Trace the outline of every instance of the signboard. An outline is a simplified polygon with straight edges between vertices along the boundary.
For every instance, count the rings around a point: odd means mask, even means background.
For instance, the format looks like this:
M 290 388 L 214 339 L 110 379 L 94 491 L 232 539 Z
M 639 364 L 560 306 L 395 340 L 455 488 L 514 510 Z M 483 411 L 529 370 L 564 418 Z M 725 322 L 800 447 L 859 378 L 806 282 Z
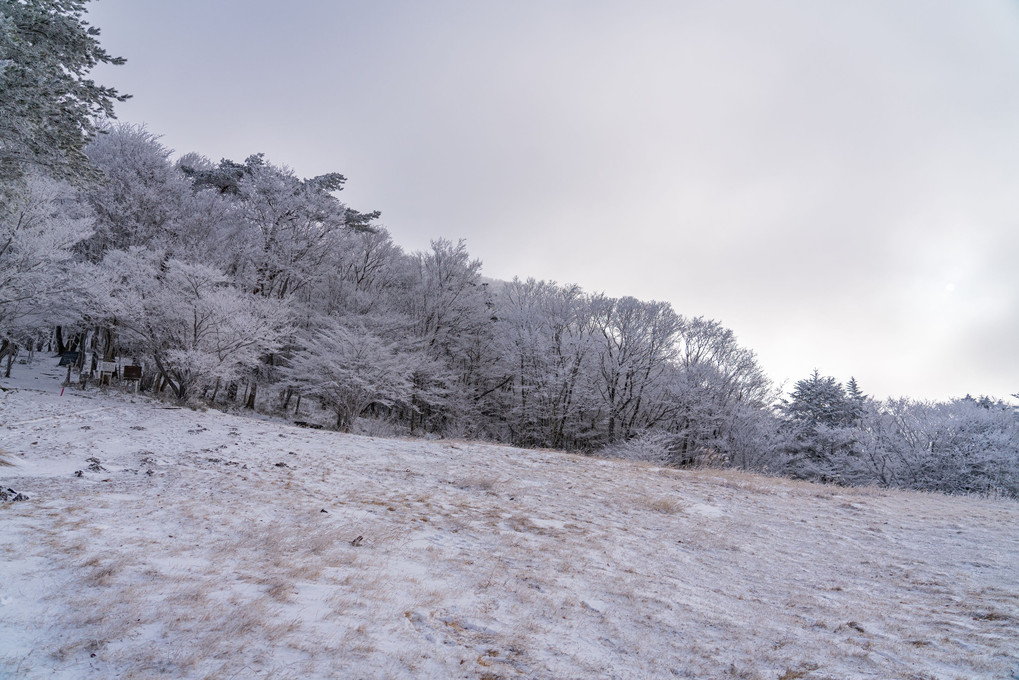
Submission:
M 128 381 L 135 380 L 140 380 L 142 375 L 142 366 L 125 366 L 123 369 L 123 378 Z
M 79 356 L 79 352 L 66 352 L 61 355 L 60 359 L 59 366 L 71 366 L 77 363 Z

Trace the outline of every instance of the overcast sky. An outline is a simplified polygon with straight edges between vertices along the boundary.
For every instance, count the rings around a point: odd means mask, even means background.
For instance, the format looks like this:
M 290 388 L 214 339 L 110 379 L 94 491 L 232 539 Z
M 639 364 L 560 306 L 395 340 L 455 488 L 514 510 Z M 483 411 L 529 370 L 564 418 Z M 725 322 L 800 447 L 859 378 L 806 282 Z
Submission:
M 845 382 L 853 375 L 870 395 L 941 399 L 971 393 L 1005 397 L 1019 390 L 1019 3 L 1008 0 L 532 1 L 409 1 L 97 0 L 88 14 L 110 53 L 128 58 L 127 66 L 97 70 L 97 79 L 135 97 L 118 108 L 120 121 L 145 124 L 172 149 L 239 161 L 256 151 L 306 177 L 337 170 L 349 178 L 341 197 L 356 210 L 382 210 L 382 221 L 405 250 L 425 249 L 433 238 L 464 238 L 490 278 L 532 277 L 579 284 L 587 290 L 670 301 L 679 313 L 717 318 L 755 351 L 774 380 L 791 384 L 816 368 Z

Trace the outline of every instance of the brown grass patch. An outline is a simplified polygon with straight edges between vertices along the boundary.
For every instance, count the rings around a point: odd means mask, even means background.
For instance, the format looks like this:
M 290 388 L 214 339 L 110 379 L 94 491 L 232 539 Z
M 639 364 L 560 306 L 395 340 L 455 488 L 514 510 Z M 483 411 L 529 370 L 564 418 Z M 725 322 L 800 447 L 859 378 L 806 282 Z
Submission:
M 676 514 L 682 510 L 682 505 L 674 499 L 666 497 L 662 497 L 647 501 L 647 507 L 653 511 L 665 514 Z

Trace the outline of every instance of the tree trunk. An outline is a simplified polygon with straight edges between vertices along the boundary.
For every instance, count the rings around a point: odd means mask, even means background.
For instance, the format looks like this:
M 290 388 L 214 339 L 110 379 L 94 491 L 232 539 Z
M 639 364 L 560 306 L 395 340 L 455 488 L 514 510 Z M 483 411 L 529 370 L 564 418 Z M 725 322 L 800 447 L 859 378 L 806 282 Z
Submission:
M 257 393 L 257 383 L 252 381 L 251 386 L 244 408 L 247 409 L 254 410 L 255 406 L 255 401 Z
M 58 325 L 55 329 L 56 353 L 57 355 L 61 355 L 65 353 L 68 349 L 63 340 L 62 327 Z
M 154 359 L 159 375 L 157 379 L 158 386 L 157 393 L 161 393 L 168 385 L 178 400 L 183 402 L 186 397 L 185 386 L 182 382 L 179 386 L 172 381 L 168 375 L 159 357 L 155 355 Z
M 114 347 L 115 336 L 112 328 L 106 327 L 103 331 L 104 350 L 103 351 L 103 361 L 111 362 L 115 360 L 115 345 Z
M 14 355 L 17 349 L 17 345 L 13 344 L 8 338 L 4 338 L 0 344 L 0 359 L 7 358 L 4 376 L 6 378 L 10 378 L 10 373 Z

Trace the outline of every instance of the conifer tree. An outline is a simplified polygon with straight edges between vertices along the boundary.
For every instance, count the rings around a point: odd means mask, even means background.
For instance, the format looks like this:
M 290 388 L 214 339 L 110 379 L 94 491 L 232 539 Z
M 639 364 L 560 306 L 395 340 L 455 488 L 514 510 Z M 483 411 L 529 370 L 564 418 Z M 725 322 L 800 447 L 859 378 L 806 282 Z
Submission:
M 0 0 L 0 190 L 7 192 L 33 168 L 56 178 L 76 182 L 97 176 L 84 153 L 84 148 L 95 135 L 97 120 L 113 116 L 113 102 L 127 99 L 112 88 L 99 85 L 86 76 L 99 63 L 122 64 L 125 59 L 111 56 L 98 44 L 99 29 L 83 21 L 85 0 Z

